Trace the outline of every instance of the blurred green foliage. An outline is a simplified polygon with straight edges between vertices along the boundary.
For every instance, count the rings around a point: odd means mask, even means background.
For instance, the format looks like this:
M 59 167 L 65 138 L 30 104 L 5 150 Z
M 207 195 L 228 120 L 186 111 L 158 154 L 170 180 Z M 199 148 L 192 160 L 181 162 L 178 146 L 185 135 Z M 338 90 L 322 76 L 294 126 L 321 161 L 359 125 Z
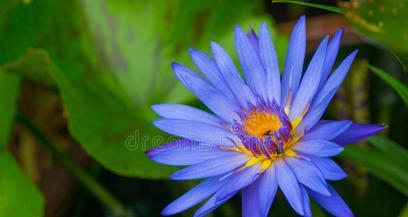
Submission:
M 19 76 L 7 74 L 0 70 L 0 151 L 4 151 L 8 140 L 11 129 L 16 108 L 16 105 L 19 92 L 20 80 Z
M 408 105 L 408 87 L 397 79 L 391 76 L 390 73 L 388 73 L 384 71 L 383 70 L 373 66 L 370 66 L 370 69 L 378 76 L 383 80 L 389 84 L 399 95 L 406 105 L 407 107 Z
M 341 155 L 342 157 L 364 167 L 370 172 L 386 181 L 403 193 L 408 197 L 408 151 L 399 145 L 383 137 L 375 136 L 368 140 L 374 146 L 370 149 L 357 146 L 349 146 Z
M 25 176 L 16 163 L 14 159 L 10 154 L 0 150 L 0 216 L 21 217 L 42 217 L 43 215 L 44 200 L 40 192 L 29 179 Z
M 17 100 L 19 93 L 20 77 L 15 75 L 6 74 L 0 70 L 0 216 L 4 216 L 23 217 L 27 216 L 40 217 L 43 215 L 43 198 L 40 192 L 36 187 L 23 173 L 16 163 L 12 155 L 8 153 L 6 145 L 9 138 L 13 121 L 13 117 L 15 113 Z M 22 198 L 31 202 L 29 203 L 22 202 Z
M 379 45 L 392 51 L 398 57 L 406 69 L 408 62 L 408 29 L 406 28 L 408 21 L 408 0 L 400 0 L 396 1 L 384 0 L 353 0 L 349 2 L 342 2 L 342 6 L 345 16 L 353 26 L 358 31 L 368 38 L 375 41 Z

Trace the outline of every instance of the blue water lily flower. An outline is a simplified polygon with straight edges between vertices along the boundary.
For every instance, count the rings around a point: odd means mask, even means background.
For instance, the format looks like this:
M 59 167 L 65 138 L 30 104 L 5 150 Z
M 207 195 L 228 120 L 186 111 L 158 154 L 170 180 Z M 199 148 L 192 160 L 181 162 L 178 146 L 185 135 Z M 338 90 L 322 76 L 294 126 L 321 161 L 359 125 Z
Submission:
M 345 172 L 330 158 L 342 152 L 344 146 L 379 132 L 383 129 L 383 125 L 360 124 L 348 121 L 320 120 L 329 103 L 345 77 L 358 51 L 347 56 L 332 73 L 343 31 L 339 30 L 330 41 L 328 36 L 320 43 L 305 72 L 302 74 L 306 47 L 306 37 L 305 16 L 299 19 L 292 32 L 281 78 L 274 46 L 266 24 L 262 25 L 258 36 L 253 31 L 246 35 L 239 27 L 235 28 L 235 46 L 242 69 L 244 80 L 230 57 L 220 45 L 211 42 L 212 57 L 193 49 L 189 50 L 193 60 L 203 76 L 177 63 L 173 63 L 173 69 L 179 81 L 201 100 L 214 114 L 209 113 L 189 106 L 176 104 L 162 104 L 153 106 L 153 110 L 163 118 L 153 122 L 155 126 L 168 133 L 182 138 L 163 146 L 158 147 L 147 152 L 150 158 L 157 162 L 169 165 L 188 166 L 175 172 L 170 178 L 177 180 L 206 179 L 163 209 L 162 215 L 172 215 L 183 211 L 207 199 L 205 203 L 196 211 L 194 216 L 204 216 L 212 211 L 239 192 L 242 192 L 242 216 L 247 217 L 266 217 L 278 189 L 282 191 L 290 205 L 301 216 L 312 216 L 309 196 L 334 216 L 349 217 L 353 215 L 349 208 L 327 180 L 338 180 L 346 177 Z

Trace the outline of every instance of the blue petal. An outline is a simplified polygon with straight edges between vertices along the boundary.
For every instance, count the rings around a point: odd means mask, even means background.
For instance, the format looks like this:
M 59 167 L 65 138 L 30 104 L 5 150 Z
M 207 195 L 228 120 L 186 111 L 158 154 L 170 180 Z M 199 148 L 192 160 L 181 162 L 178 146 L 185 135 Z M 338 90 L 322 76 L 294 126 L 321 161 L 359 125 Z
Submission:
M 181 196 L 170 204 L 162 211 L 162 215 L 172 215 L 181 212 L 190 208 L 213 194 L 218 190 L 225 184 L 226 180 L 220 180 L 219 181 L 220 177 L 214 177 L 206 180 L 202 182 Z
M 257 181 L 245 188 L 242 192 L 242 216 L 245 217 L 265 217 L 265 215 L 262 215 L 258 205 L 259 199 L 260 188 L 259 183 L 259 178 Z
M 236 145 L 234 144 L 240 141 L 240 140 L 236 135 L 224 128 L 195 121 L 182 120 L 172 119 L 160 119 L 152 122 L 158 128 L 170 134 L 177 136 L 204 143 L 208 144 L 221 145 Z
M 245 164 L 248 160 L 247 156 L 243 154 L 239 153 L 234 153 L 232 152 L 225 156 L 205 161 L 177 171 L 171 176 L 172 179 L 177 180 L 186 180 L 203 178 L 221 175 L 230 172 L 235 169 Z
M 212 41 L 211 45 L 211 49 L 213 53 L 214 57 L 219 69 L 220 70 L 225 81 L 237 100 L 240 104 L 242 106 L 246 108 L 248 105 L 248 101 L 255 105 L 255 97 L 250 89 L 244 82 L 241 77 L 239 72 L 230 57 L 222 47 Z
M 152 108 L 157 114 L 164 118 L 171 119 L 189 120 L 201 122 L 214 125 L 219 126 L 223 121 L 214 115 L 193 107 L 184 105 L 176 104 L 156 104 L 158 105 L 153 105 Z
M 230 177 L 228 182 L 225 187 L 218 192 L 217 193 L 217 200 L 223 200 L 227 197 L 232 193 L 236 191 L 240 190 L 253 183 L 259 176 L 260 171 L 261 167 L 259 164 L 254 164 L 256 165 L 251 166 L 240 171 L 234 174 Z
M 300 186 L 301 193 L 302 193 L 304 212 L 304 217 L 312 217 L 312 213 L 310 207 L 310 201 L 309 196 L 307 192 L 303 186 Z
M 301 83 L 292 104 L 290 108 L 289 119 L 294 120 L 306 111 L 307 107 L 312 103 L 313 96 L 314 97 L 320 82 L 325 58 L 328 40 L 328 36 L 326 36 L 319 46 L 312 59 L 304 75 Z
M 330 42 L 328 46 L 326 56 L 322 74 L 322 77 L 320 82 L 319 89 L 324 84 L 328 77 L 335 62 L 339 49 L 341 42 L 342 36 L 344 31 L 342 27 L 341 29 L 338 30 L 333 38 Z
M 385 126 L 380 124 L 365 124 L 353 123 L 347 130 L 342 133 L 332 140 L 334 142 L 338 144 L 343 146 L 349 144 L 354 143 L 360 140 L 364 139 L 380 132 L 385 128 Z
M 276 177 L 275 169 L 275 165 L 271 165 L 263 174 L 259 179 L 259 194 L 258 192 L 259 197 L 258 204 L 259 208 L 258 208 L 262 215 L 260 216 L 268 216 L 268 213 L 272 203 L 275 197 L 276 191 L 277 193 L 278 183 Z
M 321 103 L 332 91 L 336 92 L 339 87 L 347 74 L 356 55 L 357 55 L 358 50 L 352 52 L 349 56 L 347 56 L 328 79 L 320 90 L 313 102 L 314 105 Z
M 304 60 L 306 49 L 306 31 L 305 16 L 302 16 L 298 21 L 293 29 L 291 34 L 286 56 L 282 81 L 282 89 L 281 106 L 284 107 L 290 95 L 296 93 L 297 88 L 302 74 Z
M 352 122 L 350 121 L 320 121 L 309 131 L 305 133 L 306 134 L 302 137 L 304 140 L 317 139 L 321 139 L 330 140 L 342 133 L 351 126 Z
M 235 48 L 242 67 L 243 73 L 245 78 L 248 85 L 256 94 L 261 96 L 265 96 L 265 79 L 266 75 L 263 69 L 258 55 L 245 33 L 237 25 L 234 32 L 235 44 Z
M 312 104 L 312 107 L 305 116 L 302 120 L 298 127 L 297 126 L 296 130 L 302 132 L 307 132 L 320 120 L 324 113 L 331 99 L 335 94 L 335 90 L 333 90 L 318 104 Z
M 332 142 L 325 140 L 313 139 L 315 140 L 307 140 L 303 141 L 303 140 L 299 142 L 293 146 L 293 150 L 306 154 L 308 154 L 323 157 L 333 156 L 338 154 L 342 152 L 344 148 Z
M 298 127 L 300 131 L 308 131 L 312 127 L 319 121 L 327 107 L 330 101 L 335 94 L 340 85 L 344 79 L 350 67 L 353 60 L 357 53 L 357 51 L 355 51 L 347 57 L 330 77 L 321 89 L 313 101 L 311 108 L 302 121 Z
M 329 190 L 331 194 L 330 196 L 325 196 L 308 189 L 308 191 L 310 195 L 317 203 L 331 214 L 334 216 L 343 217 L 352 217 L 354 216 L 352 212 L 345 202 L 344 201 L 333 188 L 332 186 L 328 185 Z
M 345 178 L 347 175 L 344 171 L 336 162 L 331 159 L 327 157 L 325 157 L 307 156 L 316 166 L 320 171 L 326 180 L 339 180 Z
M 224 156 L 228 156 L 229 151 L 222 150 L 219 147 L 213 146 L 204 145 L 197 142 L 185 139 L 179 139 L 181 140 L 174 141 L 162 146 L 147 151 L 147 155 L 153 160 L 159 163 L 170 165 L 174 165 L 179 166 L 196 164 L 206 160 Z
M 276 173 L 276 177 L 280 188 L 284 194 L 289 203 L 292 207 L 299 215 L 303 215 L 304 214 L 303 205 L 303 200 L 299 184 L 294 173 L 293 173 L 291 169 L 283 160 L 280 160 L 275 162 Z
M 259 45 L 259 39 L 256 33 L 252 28 L 247 34 L 248 38 L 252 45 L 255 50 L 255 51 L 258 55 L 260 50 Z
M 329 191 L 328 191 L 326 182 L 323 176 L 319 170 L 313 163 L 305 159 L 292 157 L 293 158 L 286 158 L 285 161 L 289 165 L 296 176 L 298 181 L 311 189 L 324 195 L 329 195 Z
M 173 63 L 173 69 L 177 77 L 180 81 L 185 86 L 190 90 L 210 109 L 216 114 L 220 117 L 229 122 L 233 122 L 235 120 L 240 120 L 236 113 L 238 109 L 226 96 L 222 94 L 211 85 L 206 82 L 202 78 L 192 71 L 185 67 L 176 63 Z
M 233 95 L 226 83 L 214 60 L 213 61 L 210 57 L 203 53 L 199 51 L 194 49 L 190 49 L 190 55 L 191 55 L 194 62 L 198 69 L 205 75 L 212 85 L 222 93 L 231 99 L 234 99 Z
M 235 195 L 238 191 L 233 193 L 223 200 L 221 201 L 217 201 L 216 198 L 217 194 L 213 195 L 206 203 L 195 212 L 194 217 L 203 217 L 205 216 L 217 208 L 224 203 L 229 199 Z
M 280 76 L 279 65 L 275 49 L 272 41 L 271 36 L 268 30 L 266 23 L 263 23 L 261 27 L 259 35 L 260 39 L 260 55 L 261 61 L 266 71 L 266 90 L 267 98 L 271 101 L 274 99 L 279 105 L 281 98 L 281 87 Z

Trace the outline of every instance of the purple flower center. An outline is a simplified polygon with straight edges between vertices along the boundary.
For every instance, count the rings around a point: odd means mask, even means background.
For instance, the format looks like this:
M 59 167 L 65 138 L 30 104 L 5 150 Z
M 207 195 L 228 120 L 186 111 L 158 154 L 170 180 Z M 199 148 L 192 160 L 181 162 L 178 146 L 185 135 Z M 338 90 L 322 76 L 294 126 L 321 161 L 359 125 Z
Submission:
M 241 121 L 235 121 L 232 126 L 233 132 L 240 138 L 245 149 L 251 153 L 256 157 L 271 159 L 281 156 L 285 154 L 285 150 L 293 139 L 291 132 L 292 132 L 292 125 L 288 117 L 282 108 L 274 101 L 258 100 L 257 105 L 252 105 L 247 109 L 242 109 L 239 113 Z

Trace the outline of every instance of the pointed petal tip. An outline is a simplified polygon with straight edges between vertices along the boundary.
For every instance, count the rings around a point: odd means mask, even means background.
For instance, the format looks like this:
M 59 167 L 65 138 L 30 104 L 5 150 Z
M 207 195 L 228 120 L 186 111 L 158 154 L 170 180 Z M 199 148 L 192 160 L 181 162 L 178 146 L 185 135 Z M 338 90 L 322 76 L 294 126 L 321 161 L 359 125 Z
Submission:
M 323 58 L 326 54 L 327 48 L 328 48 L 329 40 L 329 35 L 326 35 L 320 43 L 318 47 L 315 52 L 316 53 L 320 52 L 322 54 L 320 55 L 324 55 Z
M 242 30 L 238 24 L 235 24 L 234 27 L 234 31 L 242 31 Z
M 237 40 L 241 38 L 246 36 L 245 32 L 244 31 L 239 25 L 235 25 L 234 28 L 234 41 L 237 42 Z
M 169 209 L 169 206 L 167 206 L 161 211 L 161 215 L 163 216 L 167 216 L 176 214 L 178 212 L 175 212 Z
M 210 47 L 213 52 L 221 49 L 222 48 L 221 45 L 220 45 L 214 41 L 211 41 L 210 43 Z
M 191 56 L 192 55 L 193 55 L 197 52 L 199 51 L 194 48 L 190 47 L 189 46 L 188 50 Z
M 258 36 L 254 28 L 251 28 L 247 33 L 248 36 L 253 36 L 257 37 Z
M 327 47 L 328 45 L 329 40 L 330 36 L 327 34 L 323 39 L 321 42 L 321 43 L 320 47 L 321 46 Z
M 145 154 L 150 158 L 152 158 L 153 157 L 155 152 L 154 149 L 150 149 L 146 151 Z
M 383 123 L 379 124 L 375 124 L 377 125 L 377 129 L 375 129 L 373 130 L 374 134 L 380 133 L 382 131 L 388 128 L 389 126 L 387 124 Z
M 152 110 L 156 113 L 158 113 L 158 112 L 160 105 L 161 104 L 155 104 L 150 106 L 151 110 Z
M 173 173 L 169 178 L 172 180 L 179 181 L 180 180 L 184 180 L 182 179 L 178 176 L 178 175 L 177 171 Z
M 157 154 L 159 154 L 160 153 L 162 149 L 161 150 L 161 146 L 157 147 L 155 147 L 150 149 L 146 151 L 145 152 L 146 155 L 152 160 L 156 162 L 161 163 L 157 161 Z
M 357 54 L 358 54 L 359 50 L 360 49 L 356 49 L 349 55 L 353 55 L 353 60 Z
M 162 123 L 163 119 L 155 119 L 157 120 L 153 120 L 152 123 L 155 127 L 160 128 L 160 127 Z
M 182 67 L 184 67 L 182 65 L 176 62 L 172 62 L 171 65 L 171 66 L 174 72 L 175 71 L 176 72 L 177 71 Z
M 171 66 L 173 71 L 176 76 L 180 81 L 184 79 L 183 78 L 184 76 L 189 74 L 191 70 L 186 67 L 185 66 L 181 64 L 176 62 L 172 62 Z
M 367 138 L 379 133 L 386 128 L 386 125 L 382 124 L 365 124 L 353 123 L 347 130 L 333 139 L 332 141 L 342 146 L 348 145 Z
M 339 28 L 336 32 L 334 37 L 338 37 L 342 38 L 342 37 L 344 33 L 344 27 L 340 27 L 342 28 Z
M 301 27 L 303 29 L 307 28 L 306 27 L 306 16 L 304 15 L 302 15 L 298 20 L 295 25 L 295 29 L 297 27 Z
M 292 31 L 291 35 L 295 33 L 300 33 L 306 37 L 306 19 L 304 15 L 299 18 L 299 19 L 296 23 L 292 30 Z

